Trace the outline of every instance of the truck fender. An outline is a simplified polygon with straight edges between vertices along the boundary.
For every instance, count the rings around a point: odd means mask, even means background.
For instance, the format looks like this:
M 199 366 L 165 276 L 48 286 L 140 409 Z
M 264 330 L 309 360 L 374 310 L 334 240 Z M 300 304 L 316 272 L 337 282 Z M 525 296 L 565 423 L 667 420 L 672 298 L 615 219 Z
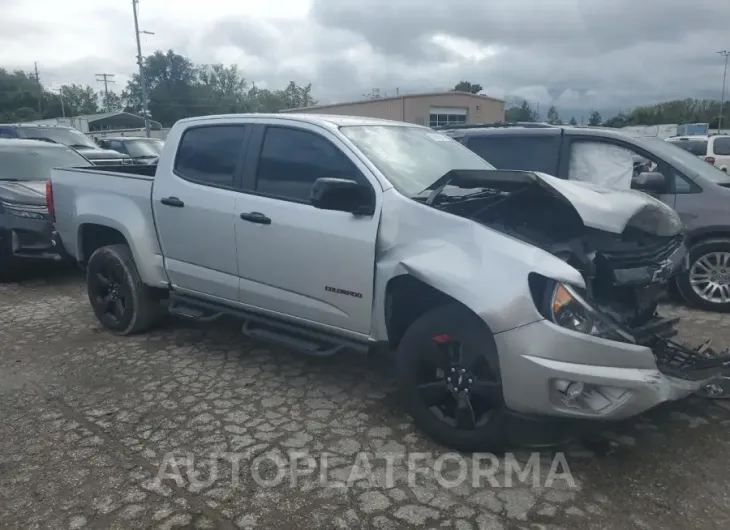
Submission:
M 158 242 L 155 234 L 150 234 L 150 227 L 143 212 L 131 201 L 125 201 L 124 208 L 120 208 L 120 196 L 115 197 L 115 203 L 106 208 L 103 203 L 110 197 L 89 195 L 82 198 L 77 204 L 77 212 L 75 218 L 78 227 L 77 234 L 77 260 L 81 263 L 85 263 L 97 247 L 116 243 L 120 241 L 105 241 L 103 237 L 90 245 L 85 243 L 84 239 L 88 229 L 93 226 L 104 227 L 116 231 L 122 235 L 131 252 L 141 278 L 144 283 L 153 287 L 162 287 L 167 285 Z M 108 214 L 100 212 L 123 212 L 124 220 Z

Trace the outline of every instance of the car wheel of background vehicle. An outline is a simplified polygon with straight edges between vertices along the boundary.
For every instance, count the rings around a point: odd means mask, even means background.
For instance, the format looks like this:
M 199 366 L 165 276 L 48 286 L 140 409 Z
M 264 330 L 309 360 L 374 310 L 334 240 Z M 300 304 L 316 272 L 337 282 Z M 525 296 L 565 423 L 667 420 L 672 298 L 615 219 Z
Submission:
M 417 426 L 436 441 L 458 451 L 500 451 L 505 443 L 504 420 L 504 405 L 497 352 L 492 333 L 480 318 L 462 305 L 454 303 L 431 310 L 422 315 L 408 328 L 399 344 L 396 363 L 398 377 L 406 410 L 413 418 Z
M 144 331 L 157 323 L 163 314 L 159 298 L 153 290 L 142 282 L 133 259 L 130 248 L 126 245 L 118 244 L 99 248 L 92 255 L 87 264 L 86 278 L 88 296 L 95 314 L 101 323 L 108 329 L 120 335 L 128 335 Z
M 683 273 L 678 279 L 677 284 L 684 299 L 692 306 L 709 311 L 730 312 L 730 240 L 711 240 L 698 243 L 690 249 L 689 258 L 689 270 Z

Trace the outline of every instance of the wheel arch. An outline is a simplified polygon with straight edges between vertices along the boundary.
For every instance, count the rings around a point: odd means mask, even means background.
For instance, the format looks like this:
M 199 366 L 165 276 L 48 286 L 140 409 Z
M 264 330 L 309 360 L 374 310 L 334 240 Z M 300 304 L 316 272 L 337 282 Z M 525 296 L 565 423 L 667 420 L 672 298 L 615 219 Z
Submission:
M 730 226 L 726 225 L 720 225 L 718 226 L 711 226 L 689 231 L 686 238 L 687 246 L 691 248 L 701 243 L 720 242 L 730 242 Z
M 386 283 L 385 300 L 385 323 L 389 345 L 396 348 L 409 326 L 417 319 L 428 311 L 440 306 L 455 303 L 476 314 L 473 310 L 460 301 L 420 279 L 406 273 L 392 278 Z

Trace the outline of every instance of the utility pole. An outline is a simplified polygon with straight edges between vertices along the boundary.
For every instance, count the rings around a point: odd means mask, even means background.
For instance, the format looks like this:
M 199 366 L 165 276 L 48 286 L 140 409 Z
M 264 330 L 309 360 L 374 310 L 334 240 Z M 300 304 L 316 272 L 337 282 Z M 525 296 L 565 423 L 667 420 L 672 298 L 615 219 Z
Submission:
M 42 118 L 42 86 L 40 82 L 38 67 L 37 61 L 34 64 L 34 69 L 38 92 L 38 108 L 39 118 Z
M 150 130 L 148 106 L 148 99 L 145 75 L 143 64 L 143 60 L 141 48 L 140 35 L 141 33 L 153 35 L 153 33 L 139 30 L 137 8 L 138 0 L 132 0 L 134 17 L 135 33 L 137 49 L 137 60 L 139 68 L 140 84 L 142 95 L 142 103 L 144 118 L 146 137 L 150 138 Z
M 58 89 L 60 101 L 61 102 L 62 116 L 64 118 L 66 117 L 65 112 L 65 107 L 63 95 L 63 87 L 58 88 Z
M 728 57 L 730 57 L 730 51 L 726 50 L 716 52 L 724 57 L 724 70 L 722 88 L 721 96 L 720 109 L 718 120 L 718 134 L 722 128 L 722 123 L 724 106 L 726 83 L 727 77 L 728 61 Z
M 116 82 L 112 79 L 116 76 L 113 74 L 103 73 L 101 74 L 96 74 L 96 78 L 97 82 L 103 82 L 104 86 L 104 107 L 107 112 L 109 111 L 109 99 L 108 84 Z

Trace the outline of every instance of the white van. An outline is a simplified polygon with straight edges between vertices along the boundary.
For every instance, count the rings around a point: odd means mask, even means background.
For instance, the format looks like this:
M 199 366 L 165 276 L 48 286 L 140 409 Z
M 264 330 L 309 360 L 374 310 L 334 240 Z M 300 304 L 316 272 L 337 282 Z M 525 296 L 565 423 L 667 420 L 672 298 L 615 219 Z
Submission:
M 696 155 L 725 172 L 727 172 L 730 165 L 730 135 L 718 135 L 702 136 L 698 135 L 696 136 L 686 136 L 667 138 L 668 141 Z

